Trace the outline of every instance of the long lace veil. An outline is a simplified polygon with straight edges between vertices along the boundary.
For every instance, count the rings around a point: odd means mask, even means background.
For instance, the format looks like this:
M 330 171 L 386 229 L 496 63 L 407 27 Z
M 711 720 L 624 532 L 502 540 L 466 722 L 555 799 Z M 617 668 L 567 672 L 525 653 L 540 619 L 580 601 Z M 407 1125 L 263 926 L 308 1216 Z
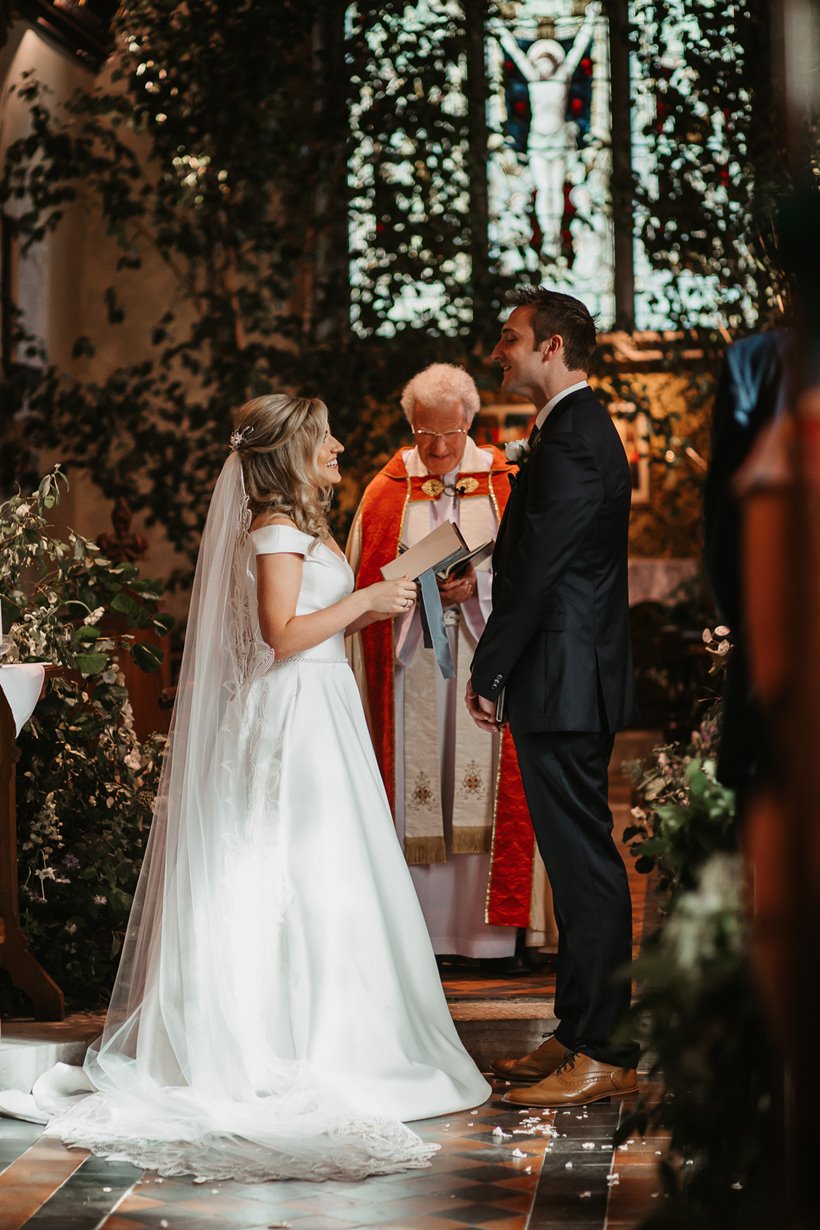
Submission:
M 192 872 L 190 841 L 183 828 L 206 831 L 215 800 L 206 793 L 211 780 L 212 759 L 228 705 L 236 698 L 252 643 L 250 611 L 242 570 L 250 518 L 239 456 L 233 451 L 224 465 L 214 488 L 198 555 L 178 685 L 152 824 L 102 1038 L 85 1063 L 96 1085 L 101 1083 L 109 1060 L 120 1054 L 136 1058 L 139 1052 L 141 1010 L 150 994 L 149 980 L 159 974 L 152 954 L 162 936 L 164 965 L 186 958 L 181 951 L 174 960 L 166 949 L 175 942 L 162 920 L 167 897 L 174 899 L 174 883 Z

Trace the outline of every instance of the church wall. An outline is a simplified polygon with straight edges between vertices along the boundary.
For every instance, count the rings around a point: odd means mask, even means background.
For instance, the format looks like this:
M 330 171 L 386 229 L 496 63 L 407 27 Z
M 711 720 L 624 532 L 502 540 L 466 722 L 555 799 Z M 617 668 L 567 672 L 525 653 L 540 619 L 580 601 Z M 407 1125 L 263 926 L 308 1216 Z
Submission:
M 158 316 L 157 304 L 171 305 L 180 313 L 176 284 L 157 252 L 146 247 L 141 271 L 117 275 L 115 268 L 120 251 L 106 231 L 90 194 L 67 207 L 59 226 L 28 254 L 19 258 L 14 296 L 27 326 L 44 341 L 49 359 L 66 372 L 89 380 L 103 380 L 117 365 L 136 362 L 150 354 L 149 328 Z M 8 92 L 29 69 L 50 89 L 49 107 L 67 100 L 77 88 L 93 89 L 96 74 L 67 52 L 46 40 L 28 23 L 18 22 L 0 54 L 0 86 L 4 103 L 0 132 L 0 160 L 11 143 L 26 134 L 28 127 L 27 105 Z M 92 539 L 111 528 L 111 502 L 105 499 L 85 474 L 76 471 L 71 477 L 71 487 L 56 511 L 56 518 Z M 142 516 L 135 516 L 132 529 L 145 534 L 150 546 L 140 566 L 145 576 L 164 577 L 183 562 L 167 541 L 160 527 L 145 527 Z M 114 283 L 125 310 L 125 321 L 114 326 L 109 323 L 103 297 L 106 288 Z M 71 348 L 81 334 L 91 337 L 97 352 L 90 358 L 74 359 Z M 187 603 L 184 595 L 174 595 L 167 601 L 176 614 L 183 614 Z M 46 471 L 61 455 L 42 456 L 41 471 Z M 169 480 L 168 498 L 173 499 L 173 483 Z

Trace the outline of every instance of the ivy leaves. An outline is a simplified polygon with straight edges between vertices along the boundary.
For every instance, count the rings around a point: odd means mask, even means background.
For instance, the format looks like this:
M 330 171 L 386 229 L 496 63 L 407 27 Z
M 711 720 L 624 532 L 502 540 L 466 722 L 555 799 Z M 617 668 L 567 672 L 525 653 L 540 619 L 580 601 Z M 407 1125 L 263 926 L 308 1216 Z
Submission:
M 18 784 L 19 847 L 21 858 L 21 918 L 30 944 L 76 1006 L 95 1007 L 106 999 L 114 974 L 150 821 L 164 739 L 160 736 L 138 741 L 117 655 L 127 650 L 142 670 L 156 670 L 162 661 L 159 647 L 142 636 L 169 632 L 173 619 L 158 610 L 163 584 L 141 577 L 133 563 L 112 563 L 96 545 L 70 529 L 59 535 L 49 520 L 67 480 L 57 468 L 27 497 L 19 493 L 0 506 L 0 540 L 5 568 L 0 588 L 10 661 L 43 661 L 61 665 L 20 738 L 21 757 Z

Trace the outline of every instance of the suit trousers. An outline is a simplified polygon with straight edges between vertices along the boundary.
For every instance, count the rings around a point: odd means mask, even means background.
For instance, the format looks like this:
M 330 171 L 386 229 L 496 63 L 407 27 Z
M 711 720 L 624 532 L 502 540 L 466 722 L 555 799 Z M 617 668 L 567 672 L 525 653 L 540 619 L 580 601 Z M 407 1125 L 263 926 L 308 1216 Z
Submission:
M 612 1041 L 630 1006 L 631 984 L 628 969 L 631 959 L 632 929 L 631 898 L 625 866 L 612 837 L 613 820 L 608 801 L 608 766 L 614 739 L 608 732 L 529 732 L 514 735 L 525 793 L 539 848 L 552 886 L 559 935 L 555 1011 L 559 1022 L 555 1037 L 570 1050 L 581 1050 L 600 1061 L 623 1067 L 636 1066 L 640 1049 L 632 1042 Z

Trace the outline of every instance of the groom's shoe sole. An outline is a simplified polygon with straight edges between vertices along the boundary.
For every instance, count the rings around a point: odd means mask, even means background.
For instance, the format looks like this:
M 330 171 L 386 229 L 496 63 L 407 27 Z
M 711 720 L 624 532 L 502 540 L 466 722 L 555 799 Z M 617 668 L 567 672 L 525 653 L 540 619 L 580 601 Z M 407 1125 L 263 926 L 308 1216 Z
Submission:
M 599 1102 L 617 1102 L 624 1098 L 633 1096 L 639 1092 L 639 1088 L 637 1084 L 634 1088 L 608 1093 L 603 1093 L 593 1096 L 582 1102 L 576 1101 L 563 1103 L 556 1101 L 548 1104 L 538 1103 L 532 1103 L 530 1108 L 549 1109 L 553 1107 L 560 1108 L 566 1106 L 584 1106 Z M 505 1103 L 519 1107 L 527 1106 L 527 1102 L 513 1101 L 506 1095 L 502 1095 L 501 1100 Z
M 529 1108 L 547 1108 L 581 1106 L 634 1094 L 640 1091 L 636 1068 L 622 1068 L 596 1060 L 582 1052 L 575 1052 L 552 1074 L 535 1086 L 512 1089 L 503 1098 L 504 1103 Z

